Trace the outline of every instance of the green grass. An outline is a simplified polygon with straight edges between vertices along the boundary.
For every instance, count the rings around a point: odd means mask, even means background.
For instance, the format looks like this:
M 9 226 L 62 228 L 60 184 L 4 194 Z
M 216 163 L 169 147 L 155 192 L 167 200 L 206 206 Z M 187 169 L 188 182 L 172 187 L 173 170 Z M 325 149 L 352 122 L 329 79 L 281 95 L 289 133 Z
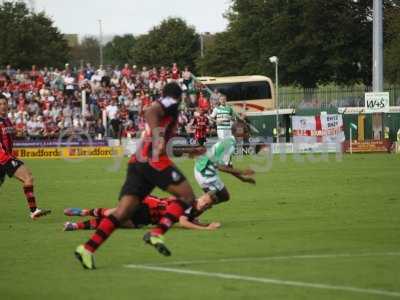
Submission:
M 47 161 L 31 160 L 26 162 L 34 174 L 39 205 L 53 209 L 53 215 L 37 221 L 31 221 L 28 216 L 26 205 L 19 183 L 8 179 L 0 189 L 0 237 L 0 299 L 168 299 L 172 300 L 253 299 L 389 299 L 393 297 L 357 292 L 323 289 L 208 277 L 126 268 L 127 264 L 154 264 L 173 268 L 263 278 L 400 292 L 400 255 L 376 255 L 356 256 L 365 253 L 400 253 L 400 188 L 399 183 L 400 155 L 346 155 L 341 162 L 332 157 L 326 162 L 298 162 L 290 155 L 285 162 L 276 157 L 269 172 L 256 174 L 257 186 L 243 185 L 233 177 L 222 176 L 232 196 L 231 202 L 215 208 L 204 215 L 203 220 L 222 222 L 223 228 L 213 232 L 172 229 L 166 238 L 174 256 L 167 258 L 163 257 L 141 242 L 145 230 L 118 230 L 96 254 L 97 271 L 84 271 L 72 255 L 77 245 L 87 240 L 89 232 L 62 232 L 62 224 L 69 219 L 62 214 L 64 207 L 113 207 L 125 176 L 125 161 L 117 172 L 109 171 L 115 162 L 111 160 L 88 160 L 77 163 L 59 160 Z M 348 257 L 319 257 L 256 260 L 256 258 L 322 254 L 356 254 Z M 193 184 L 192 161 L 186 161 L 179 165 Z M 203 263 L 167 265 L 168 262 L 207 260 Z M 250 258 L 246 261 L 218 262 L 222 258 Z M 247 159 L 238 163 L 241 167 L 255 164 Z

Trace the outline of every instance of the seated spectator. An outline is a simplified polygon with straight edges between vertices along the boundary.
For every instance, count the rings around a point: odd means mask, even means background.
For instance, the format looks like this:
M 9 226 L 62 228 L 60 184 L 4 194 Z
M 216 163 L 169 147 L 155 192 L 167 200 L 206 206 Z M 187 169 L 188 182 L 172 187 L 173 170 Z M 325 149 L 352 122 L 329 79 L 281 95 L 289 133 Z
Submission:
M 44 128 L 43 133 L 44 138 L 51 139 L 56 138 L 58 135 L 60 130 L 56 123 L 53 119 L 49 118 L 44 124 Z
M 44 125 L 42 119 L 42 117 L 36 115 L 31 118 L 31 119 L 27 124 L 27 133 L 30 138 L 35 139 L 36 139 L 42 136 L 43 134 Z
M 124 138 L 135 138 L 136 136 L 137 131 L 135 127 L 133 122 L 132 121 L 128 121 L 124 127 L 122 131 L 121 137 Z
M 38 115 L 40 113 L 40 109 L 39 105 L 36 101 L 32 100 L 31 100 L 27 106 L 27 111 L 28 115 L 32 116 L 34 115 Z
M 15 137 L 18 139 L 25 139 L 27 135 L 27 128 L 25 123 L 19 122 L 21 123 L 16 123 L 15 128 Z

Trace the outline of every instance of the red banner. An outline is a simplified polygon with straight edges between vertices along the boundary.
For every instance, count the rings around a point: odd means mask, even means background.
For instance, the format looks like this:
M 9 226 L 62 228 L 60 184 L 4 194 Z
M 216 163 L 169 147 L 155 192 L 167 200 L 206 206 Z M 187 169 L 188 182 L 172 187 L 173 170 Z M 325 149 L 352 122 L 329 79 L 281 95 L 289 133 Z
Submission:
M 362 142 L 353 141 L 352 146 L 352 152 L 355 153 L 363 153 L 382 152 L 390 152 L 392 146 L 392 142 L 388 141 L 367 141 L 369 140 Z M 347 140 L 344 144 L 346 153 L 350 153 L 350 144 Z

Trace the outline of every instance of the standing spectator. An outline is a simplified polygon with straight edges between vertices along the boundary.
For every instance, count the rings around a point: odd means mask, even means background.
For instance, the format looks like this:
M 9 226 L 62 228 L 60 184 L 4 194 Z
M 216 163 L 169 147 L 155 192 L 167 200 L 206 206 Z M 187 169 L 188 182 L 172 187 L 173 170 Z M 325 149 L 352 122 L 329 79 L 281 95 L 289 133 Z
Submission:
M 64 78 L 65 94 L 69 97 L 73 96 L 75 91 L 75 79 L 72 75 L 71 73 L 67 73 Z
M 198 109 L 199 107 L 200 111 L 207 112 L 209 109 L 210 108 L 209 103 L 207 99 L 200 90 L 198 100 Z
M 188 66 L 187 65 L 184 69 L 183 73 L 182 71 L 183 84 L 185 85 L 187 90 L 189 89 L 190 85 L 192 82 L 192 73 L 190 71 Z
M 63 118 L 63 128 L 68 128 L 72 127 L 72 118 L 73 112 L 71 108 L 69 102 L 65 107 L 62 112 Z
M 90 63 L 87 63 L 86 67 L 84 71 L 84 75 L 86 80 L 90 81 L 95 72 L 94 71 Z
M 106 72 L 104 68 L 103 69 L 103 65 L 100 65 L 98 70 L 96 72 L 99 77 L 100 77 L 100 82 L 105 75 L 106 77 Z
M 121 72 L 121 75 L 126 78 L 130 78 L 132 74 L 132 70 L 130 69 L 129 64 L 125 64 L 124 67 Z
M 105 129 L 103 125 L 102 120 L 103 119 L 99 118 L 96 123 L 95 130 L 94 128 L 95 136 L 96 140 L 100 140 L 104 138 L 105 134 Z
M 171 78 L 176 81 L 180 79 L 180 72 L 178 67 L 176 63 L 173 63 L 171 71 Z
M 111 130 L 111 135 L 113 138 L 117 138 L 119 131 L 120 122 L 118 119 L 118 107 L 115 100 L 113 100 L 106 108 L 106 112 L 108 123 L 108 125 Z

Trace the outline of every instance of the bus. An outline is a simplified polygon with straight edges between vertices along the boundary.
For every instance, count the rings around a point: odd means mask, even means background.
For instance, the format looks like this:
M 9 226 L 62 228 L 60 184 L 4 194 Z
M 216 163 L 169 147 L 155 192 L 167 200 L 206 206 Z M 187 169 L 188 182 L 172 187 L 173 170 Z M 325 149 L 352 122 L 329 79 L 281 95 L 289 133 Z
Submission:
M 209 93 L 214 92 L 215 90 L 227 96 L 227 101 L 239 112 L 260 112 L 268 110 L 272 110 L 276 107 L 274 86 L 271 79 L 267 77 L 258 75 L 253 75 L 249 76 L 241 76 L 219 77 L 199 77 L 195 79 L 205 87 Z

